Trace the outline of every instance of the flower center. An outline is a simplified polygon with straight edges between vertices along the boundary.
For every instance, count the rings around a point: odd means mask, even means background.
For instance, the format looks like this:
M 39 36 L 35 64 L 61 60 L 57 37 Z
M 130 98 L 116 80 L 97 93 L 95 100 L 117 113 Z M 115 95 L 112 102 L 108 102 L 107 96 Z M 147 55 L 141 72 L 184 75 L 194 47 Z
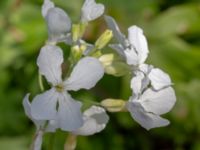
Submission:
M 55 86 L 55 87 L 58 93 L 59 91 L 60 93 L 64 91 L 64 87 L 63 84 L 59 84 Z

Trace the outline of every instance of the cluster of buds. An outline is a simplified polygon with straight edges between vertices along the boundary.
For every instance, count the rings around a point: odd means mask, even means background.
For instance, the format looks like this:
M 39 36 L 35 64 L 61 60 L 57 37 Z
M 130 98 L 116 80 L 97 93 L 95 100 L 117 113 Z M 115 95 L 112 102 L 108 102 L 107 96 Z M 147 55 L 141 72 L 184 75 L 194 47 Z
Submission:
M 65 11 L 57 7 L 49 0 L 44 0 L 42 8 L 42 14 L 46 22 L 48 30 L 48 39 L 46 43 L 41 49 L 37 61 L 38 69 L 39 67 L 40 82 L 42 93 L 35 96 L 30 103 L 28 94 L 24 97 L 23 104 L 26 115 L 33 121 L 37 128 L 36 137 L 32 145 L 32 150 L 40 150 L 42 143 L 42 137 L 45 132 L 54 132 L 58 129 L 69 132 L 74 135 L 81 135 L 86 136 L 95 134 L 103 130 L 108 122 L 109 118 L 106 111 L 113 112 L 118 112 L 123 111 L 130 112 L 131 116 L 143 127 L 147 129 L 169 125 L 169 121 L 159 116 L 171 110 L 176 100 L 175 94 L 171 86 L 172 84 L 169 76 L 161 70 L 150 65 L 144 63 L 147 58 L 149 52 L 146 39 L 142 30 L 138 26 L 133 26 L 128 29 L 128 38 L 121 32 L 115 20 L 109 16 L 104 17 L 109 28 L 98 38 L 94 44 L 88 43 L 82 39 L 89 22 L 98 18 L 104 13 L 104 6 L 95 2 L 95 0 L 85 0 L 81 10 L 81 15 L 79 23 L 73 24 Z M 95 86 L 98 81 L 103 77 L 104 73 L 116 76 L 122 76 L 128 74 L 132 74 L 132 79 L 129 84 L 133 94 L 128 101 L 118 99 L 118 100 L 110 98 L 103 100 L 97 105 L 92 105 L 82 113 L 81 108 L 83 103 L 72 98 L 68 91 L 77 91 L 81 89 L 90 89 Z M 71 47 L 69 58 L 68 56 L 69 65 L 67 74 L 64 74 L 61 66 L 65 61 L 63 51 L 57 44 L 62 42 Z M 109 46 L 119 54 L 117 57 L 115 52 L 111 53 L 103 54 L 102 50 L 107 46 L 114 35 L 118 43 L 116 44 L 109 44 Z M 47 81 L 50 85 L 50 89 L 44 90 L 42 84 L 42 77 L 45 77 Z

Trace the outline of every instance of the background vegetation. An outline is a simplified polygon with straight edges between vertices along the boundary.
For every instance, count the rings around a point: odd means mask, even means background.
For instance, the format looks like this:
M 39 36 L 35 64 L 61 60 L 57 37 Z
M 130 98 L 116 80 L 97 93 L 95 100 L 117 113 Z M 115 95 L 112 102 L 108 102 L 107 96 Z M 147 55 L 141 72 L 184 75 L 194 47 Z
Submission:
M 149 58 L 147 62 L 161 68 L 168 73 L 169 73 L 173 81 L 177 97 L 177 102 L 172 112 L 165 115 L 171 121 L 171 125 L 164 128 L 154 129 L 149 132 L 142 128 L 132 119 L 128 113 L 124 113 L 110 114 L 111 118 L 106 130 L 100 133 L 90 137 L 79 137 L 77 150 L 101 150 L 105 149 L 112 150 L 130 150 L 134 149 L 149 150 L 200 150 L 200 50 L 200 2 L 196 0 L 97 0 L 106 6 L 106 14 L 114 16 L 125 34 L 128 27 L 134 24 L 143 28 L 149 42 L 150 52 Z M 1 0 L 0 3 L 0 150 L 27 150 L 33 135 L 35 128 L 30 120 L 25 116 L 22 104 L 22 99 L 27 92 L 31 92 L 32 96 L 39 92 L 37 81 L 38 76 L 37 72 L 36 59 L 39 51 L 45 42 L 47 36 L 47 32 L 44 20 L 40 12 L 42 0 Z M 77 93 L 72 93 L 76 97 L 80 99 L 89 99 L 99 101 L 104 98 L 108 97 L 128 99 L 130 94 L 129 83 L 129 77 L 117 78 L 106 75 L 95 88 L 88 92 L 83 90 Z M 67 11 L 73 20 L 77 21 L 79 17 L 82 0 L 54 0 L 56 4 Z M 90 28 L 85 37 L 87 41 L 94 41 L 106 27 L 104 20 L 103 18 L 91 23 Z M 61 150 L 67 134 L 59 131 L 55 134 L 53 150 Z M 50 140 L 51 134 L 46 134 L 45 137 L 44 149 L 50 149 L 48 147 Z M 69 49 L 63 46 L 67 54 Z

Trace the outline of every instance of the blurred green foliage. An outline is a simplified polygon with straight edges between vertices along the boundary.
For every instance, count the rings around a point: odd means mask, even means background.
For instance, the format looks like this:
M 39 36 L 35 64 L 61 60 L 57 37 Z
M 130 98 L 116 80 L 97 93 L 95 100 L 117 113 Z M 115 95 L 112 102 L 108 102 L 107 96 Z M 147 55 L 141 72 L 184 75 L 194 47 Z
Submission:
M 149 131 L 142 128 L 132 119 L 128 113 L 110 114 L 111 118 L 106 130 L 98 134 L 91 137 L 79 137 L 77 150 L 101 150 L 105 149 L 112 150 L 127 150 L 138 149 L 147 150 L 151 149 L 158 150 L 166 150 L 170 149 L 181 150 L 200 150 L 200 83 L 200 4 L 199 0 L 118 0 L 97 0 L 105 5 L 107 14 L 115 17 L 122 30 L 127 33 L 126 29 L 131 25 L 135 24 L 143 28 L 149 42 L 150 52 L 148 62 L 160 68 L 169 73 L 173 81 L 177 97 L 177 102 L 172 112 L 168 113 L 166 116 L 171 122 L 170 126 Z M 31 92 L 32 96 L 39 92 L 37 80 L 38 76 L 36 62 L 36 58 L 40 49 L 45 42 L 47 35 L 45 23 L 40 11 L 42 0 L 27 1 L 23 0 L 1 0 L 0 3 L 0 149 L 9 150 L 23 150 L 28 149 L 34 130 L 34 126 L 24 114 L 22 106 L 22 99 L 26 92 Z M 107 97 L 128 99 L 130 95 L 129 81 L 130 77 L 117 78 L 106 75 L 95 88 L 88 92 L 82 91 L 72 94 L 78 99 L 99 101 Z M 55 4 L 66 10 L 73 20 L 77 22 L 80 15 L 80 10 L 83 0 L 55 0 Z M 94 41 L 106 26 L 102 18 L 90 24 L 91 30 L 87 32 L 85 37 L 87 41 Z M 54 149 L 61 150 L 67 133 L 63 133 L 58 131 L 55 136 Z M 48 146 L 49 141 L 51 134 L 45 134 L 44 148 Z M 64 47 L 67 55 L 68 48 Z

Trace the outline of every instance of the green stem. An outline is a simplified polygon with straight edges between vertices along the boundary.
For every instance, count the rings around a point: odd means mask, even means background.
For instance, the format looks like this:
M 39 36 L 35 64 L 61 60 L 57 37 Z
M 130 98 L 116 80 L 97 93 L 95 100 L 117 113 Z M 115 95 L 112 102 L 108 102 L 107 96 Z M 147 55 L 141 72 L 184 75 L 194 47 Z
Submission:
M 39 73 L 38 79 L 39 85 L 41 92 L 45 91 L 44 90 L 44 87 L 42 77 L 43 76 Z
M 48 150 L 53 150 L 53 147 L 55 138 L 55 134 L 51 133 L 53 134 L 50 134 L 48 146 Z

